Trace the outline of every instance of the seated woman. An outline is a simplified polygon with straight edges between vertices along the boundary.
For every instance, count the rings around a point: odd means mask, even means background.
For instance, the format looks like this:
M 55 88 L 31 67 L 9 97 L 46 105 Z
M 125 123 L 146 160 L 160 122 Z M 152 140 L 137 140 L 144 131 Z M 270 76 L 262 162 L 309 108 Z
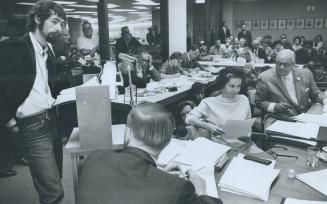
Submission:
M 195 104 L 191 101 L 187 100 L 179 102 L 176 106 L 175 113 L 175 126 L 174 135 L 179 138 L 186 139 L 190 139 L 187 128 L 187 124 L 185 122 L 186 117 L 189 112 L 195 107 Z
M 218 89 L 221 89 L 222 94 L 216 97 L 210 97 L 203 99 L 199 106 L 194 108 L 186 117 L 186 123 L 196 128 L 204 129 L 208 131 L 207 137 L 214 136 L 222 134 L 222 130 L 224 126 L 226 121 L 230 119 L 251 119 L 251 112 L 249 102 L 247 97 L 243 95 L 239 95 L 241 88 L 242 81 L 244 80 L 244 71 L 240 68 L 228 67 L 220 71 L 219 75 L 216 81 Z

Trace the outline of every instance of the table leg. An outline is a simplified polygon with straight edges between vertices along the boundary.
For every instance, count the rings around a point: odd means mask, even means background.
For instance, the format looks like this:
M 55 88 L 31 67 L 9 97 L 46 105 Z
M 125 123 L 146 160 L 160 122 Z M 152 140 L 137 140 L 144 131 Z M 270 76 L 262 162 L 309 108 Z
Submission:
M 71 154 L 72 166 L 72 173 L 73 179 L 74 191 L 74 195 L 76 201 L 77 186 L 78 184 L 78 176 L 77 161 L 77 155 L 73 153 Z

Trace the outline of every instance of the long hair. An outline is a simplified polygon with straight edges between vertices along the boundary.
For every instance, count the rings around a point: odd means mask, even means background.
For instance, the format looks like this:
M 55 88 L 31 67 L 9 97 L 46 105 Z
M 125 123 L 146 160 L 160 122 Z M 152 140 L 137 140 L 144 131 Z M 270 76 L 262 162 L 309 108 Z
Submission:
M 26 30 L 29 31 L 33 31 L 37 28 L 37 24 L 35 21 L 35 17 L 39 18 L 41 22 L 40 24 L 40 28 L 42 29 L 44 24 L 44 21 L 50 17 L 51 15 L 56 14 L 61 18 L 65 20 L 66 20 L 66 14 L 63 7 L 55 2 L 51 0 L 41 0 L 37 2 L 36 2 L 34 6 L 32 8 L 29 14 L 29 18 L 26 25 Z

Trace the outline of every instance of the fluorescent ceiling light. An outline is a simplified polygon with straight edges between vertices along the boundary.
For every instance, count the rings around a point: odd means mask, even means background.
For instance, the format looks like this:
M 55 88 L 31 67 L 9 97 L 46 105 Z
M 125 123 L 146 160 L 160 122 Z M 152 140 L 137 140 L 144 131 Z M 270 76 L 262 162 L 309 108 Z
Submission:
M 144 15 L 148 14 L 149 16 L 149 12 L 145 12 L 137 11 L 135 12 L 130 12 L 130 14 L 135 14 Z
M 196 0 L 195 3 L 200 4 L 205 3 L 205 0 Z
M 111 9 L 111 11 L 122 12 L 131 12 L 136 11 L 138 10 L 132 9 Z
M 160 5 L 160 3 L 156 3 L 151 0 L 136 0 L 136 2 L 131 4 L 138 5 L 145 5 L 156 6 Z
M 32 6 L 36 3 L 24 2 L 19 2 L 15 4 L 21 5 L 25 5 Z
M 108 8 L 110 9 L 119 7 L 119 5 L 109 3 L 107 7 Z
M 97 6 L 95 5 L 83 5 L 77 4 L 74 4 L 70 5 L 66 5 L 70 7 L 85 8 L 97 8 Z
M 64 10 L 67 12 L 72 11 L 76 10 L 75 9 L 65 8 Z
M 160 6 L 154 8 L 159 9 L 160 9 Z
M 81 18 L 81 16 L 79 15 L 67 15 L 67 17 L 76 18 Z
M 54 1 L 57 3 L 62 5 L 75 4 L 78 2 L 66 1 Z
M 150 9 L 148 7 L 142 6 L 134 6 L 133 8 L 141 10 L 144 9 Z
M 97 14 L 97 12 L 95 11 L 75 11 L 73 12 L 69 12 L 67 13 L 74 14 L 78 13 L 85 14 Z
M 98 3 L 100 1 L 98 0 L 85 0 L 85 1 Z

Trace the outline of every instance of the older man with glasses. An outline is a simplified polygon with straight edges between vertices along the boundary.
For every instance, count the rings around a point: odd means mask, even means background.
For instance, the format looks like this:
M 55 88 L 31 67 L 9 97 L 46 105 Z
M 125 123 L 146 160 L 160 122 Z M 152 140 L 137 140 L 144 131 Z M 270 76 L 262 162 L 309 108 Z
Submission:
M 265 112 L 264 121 L 264 127 L 265 129 L 278 119 L 284 120 L 288 120 L 289 118 L 308 110 L 313 103 L 320 103 L 324 104 L 327 102 L 326 97 L 323 92 L 320 91 L 316 84 L 310 71 L 306 69 L 295 67 L 295 53 L 291 50 L 286 49 L 278 52 L 276 59 L 276 67 L 268 70 L 260 74 L 258 80 L 255 102 L 257 106 Z

